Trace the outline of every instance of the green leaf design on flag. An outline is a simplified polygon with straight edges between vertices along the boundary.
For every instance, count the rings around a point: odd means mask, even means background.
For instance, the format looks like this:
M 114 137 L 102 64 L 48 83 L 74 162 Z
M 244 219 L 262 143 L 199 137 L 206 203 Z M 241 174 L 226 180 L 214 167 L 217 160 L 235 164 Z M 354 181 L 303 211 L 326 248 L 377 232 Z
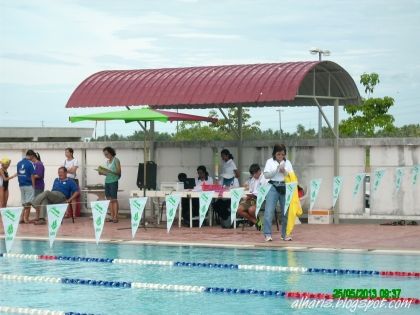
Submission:
M 54 220 L 52 224 L 51 223 L 51 227 L 54 231 L 56 229 L 58 224 L 57 225 L 57 220 Z
M 96 225 L 100 226 L 102 222 L 101 217 L 98 217 L 96 221 Z
M 14 230 L 12 223 L 11 225 L 10 223 L 7 229 L 7 234 L 12 235 Z
M 137 211 L 136 214 L 135 214 L 133 219 L 135 220 L 133 221 L 138 221 L 139 217 L 139 213 Z
M 237 202 L 234 202 L 233 205 L 233 209 L 236 209 L 237 207 Z
M 172 208 L 169 212 L 169 217 L 172 218 L 173 214 L 173 210 Z

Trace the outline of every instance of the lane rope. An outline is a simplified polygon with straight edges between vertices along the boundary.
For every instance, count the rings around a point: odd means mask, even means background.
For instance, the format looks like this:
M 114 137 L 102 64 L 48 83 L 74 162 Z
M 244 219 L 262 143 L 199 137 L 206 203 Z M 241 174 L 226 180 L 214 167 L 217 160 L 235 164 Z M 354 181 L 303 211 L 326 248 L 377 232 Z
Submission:
M 248 265 L 221 263 L 195 262 L 189 262 L 162 260 L 121 259 L 103 258 L 97 258 L 74 256 L 37 255 L 31 254 L 26 254 L 0 253 L 0 257 L 11 259 L 34 260 L 57 260 L 75 262 L 87 262 L 102 263 L 125 264 L 151 265 L 181 267 L 203 268 L 224 269 L 237 269 L 259 271 L 284 272 L 307 273 L 317 273 L 337 275 L 381 276 L 392 277 L 408 277 L 420 279 L 420 272 L 386 271 L 365 270 L 345 269 L 316 268 L 260 265 Z
M 32 308 L 22 307 L 18 307 L 4 306 L 0 305 L 0 313 L 5 314 L 5 313 L 10 314 L 22 314 L 43 315 L 93 315 L 95 314 L 87 313 L 83 313 L 70 311 L 68 312 L 62 311 L 58 311 L 42 309 Z
M 97 286 L 126 289 L 130 288 L 137 289 L 171 291 L 202 293 L 256 295 L 266 297 L 280 297 L 298 299 L 302 298 L 326 300 L 339 300 L 333 298 L 332 294 L 305 292 L 292 292 L 276 290 L 267 290 L 251 289 L 237 288 L 211 287 L 188 285 L 153 283 L 132 282 L 116 281 L 109 281 L 88 279 L 68 278 L 63 278 L 40 276 L 31 276 L 7 274 L 0 274 L 0 280 L 18 282 L 31 282 L 58 283 L 72 285 L 84 285 Z M 420 304 L 420 299 L 404 297 L 395 299 L 373 298 L 356 298 L 362 300 L 374 300 L 397 301 L 405 301 L 414 304 Z

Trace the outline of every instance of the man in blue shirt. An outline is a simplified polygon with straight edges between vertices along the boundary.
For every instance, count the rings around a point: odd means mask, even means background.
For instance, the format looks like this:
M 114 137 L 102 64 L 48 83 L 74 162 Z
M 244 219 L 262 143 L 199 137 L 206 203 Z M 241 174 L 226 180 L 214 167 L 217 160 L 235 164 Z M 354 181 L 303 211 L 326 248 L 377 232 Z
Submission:
M 32 204 L 36 210 L 36 218 L 34 224 L 39 225 L 46 223 L 45 218 L 45 213 L 46 205 L 51 204 L 69 203 L 69 204 L 79 196 L 78 186 L 73 179 L 67 177 L 67 169 L 64 167 L 60 167 L 58 170 L 58 177 L 54 181 L 53 186 L 51 191 L 45 191 L 37 196 L 32 202 Z
M 34 166 L 31 161 L 31 160 L 36 153 L 32 150 L 27 150 L 25 158 L 18 162 L 17 167 L 18 180 L 21 193 L 21 202 L 24 207 L 24 210 L 22 214 L 20 222 L 23 223 L 29 223 L 30 204 L 34 197 L 34 184 L 32 181 L 32 176 L 35 170 Z

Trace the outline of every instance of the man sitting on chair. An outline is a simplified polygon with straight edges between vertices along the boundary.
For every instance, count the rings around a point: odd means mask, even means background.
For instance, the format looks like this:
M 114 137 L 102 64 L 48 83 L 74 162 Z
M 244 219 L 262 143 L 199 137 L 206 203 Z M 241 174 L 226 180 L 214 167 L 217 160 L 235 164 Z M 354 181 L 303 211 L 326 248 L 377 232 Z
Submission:
M 36 211 L 36 218 L 33 224 L 41 225 L 46 223 L 45 217 L 45 213 L 46 205 L 51 204 L 70 203 L 78 197 L 80 193 L 79 193 L 77 185 L 73 179 L 67 177 L 67 169 L 64 167 L 60 167 L 58 170 L 58 177 L 54 181 L 53 186 L 51 191 L 45 191 L 37 196 L 31 203 L 35 207 Z M 74 223 L 74 217 L 73 220 Z

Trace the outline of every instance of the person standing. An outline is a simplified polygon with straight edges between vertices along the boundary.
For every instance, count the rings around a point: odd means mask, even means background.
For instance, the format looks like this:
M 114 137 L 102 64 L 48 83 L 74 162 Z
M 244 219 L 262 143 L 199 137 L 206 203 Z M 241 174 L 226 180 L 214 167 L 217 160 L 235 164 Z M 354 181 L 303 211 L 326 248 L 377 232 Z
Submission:
M 286 146 L 283 144 L 276 144 L 273 148 L 272 157 L 267 160 L 266 163 L 263 174 L 272 186 L 267 195 L 264 216 L 264 221 L 263 232 L 265 236 L 265 241 L 272 241 L 272 221 L 278 201 L 280 203 L 281 219 L 282 217 L 281 224 L 282 224 L 281 231 L 281 238 L 285 241 L 290 241 L 292 240 L 290 236 L 286 236 L 286 231 L 288 214 L 288 210 L 285 211 L 285 193 L 286 189 L 285 184 L 285 176 L 294 170 L 290 161 L 286 159 Z
M 110 202 L 111 219 L 105 220 L 108 222 L 118 223 L 118 215 L 119 207 L 117 198 L 118 190 L 118 182 L 121 176 L 121 165 L 119 160 L 116 156 L 116 152 L 113 148 L 109 147 L 105 147 L 103 150 L 104 156 L 107 158 L 106 167 L 99 167 L 98 170 L 99 175 L 105 175 L 105 196 Z
M 233 185 L 235 178 L 239 178 L 239 171 L 238 171 L 235 163 L 233 160 L 233 156 L 228 149 L 223 149 L 221 152 L 222 166 L 222 170 L 220 184 L 227 187 Z
M 10 165 L 11 161 L 10 159 L 5 157 L 0 162 L 1 166 L 0 169 L 0 208 L 7 207 L 7 205 L 9 194 L 9 180 L 15 178 L 17 175 L 17 173 L 11 176 L 9 176 L 8 172 L 8 168 Z
M 79 165 L 78 161 L 74 156 L 74 149 L 69 147 L 65 149 L 65 156 L 66 158 L 63 163 L 62 166 L 66 168 L 67 172 L 67 177 L 73 179 L 75 182 L 79 191 L 79 182 L 77 178 L 77 172 Z M 77 206 L 77 202 L 80 201 L 77 196 L 77 198 L 74 198 L 65 216 L 67 218 L 71 217 L 74 224 L 74 219 L 76 215 Z
M 32 176 L 35 170 L 33 163 L 31 162 L 32 158 L 37 154 L 32 150 L 28 150 L 25 156 L 22 160 L 18 162 L 17 167 L 18 180 L 21 193 L 21 202 L 24 208 L 21 218 L 20 223 L 29 223 L 29 216 L 31 207 L 31 203 L 34 197 L 34 184 L 32 180 Z
M 45 187 L 44 176 L 45 172 L 45 168 L 41 160 L 40 156 L 38 152 L 36 152 L 34 156 L 30 159 L 33 164 L 35 169 L 33 175 L 32 175 L 34 191 L 34 198 L 35 198 L 39 195 L 44 192 Z M 36 219 L 30 222 L 37 224 L 40 219 L 45 220 L 44 216 L 40 217 L 40 213 L 45 215 L 46 211 L 47 210 L 43 209 L 39 212 L 39 208 L 36 208 L 37 212 L 36 213 Z

